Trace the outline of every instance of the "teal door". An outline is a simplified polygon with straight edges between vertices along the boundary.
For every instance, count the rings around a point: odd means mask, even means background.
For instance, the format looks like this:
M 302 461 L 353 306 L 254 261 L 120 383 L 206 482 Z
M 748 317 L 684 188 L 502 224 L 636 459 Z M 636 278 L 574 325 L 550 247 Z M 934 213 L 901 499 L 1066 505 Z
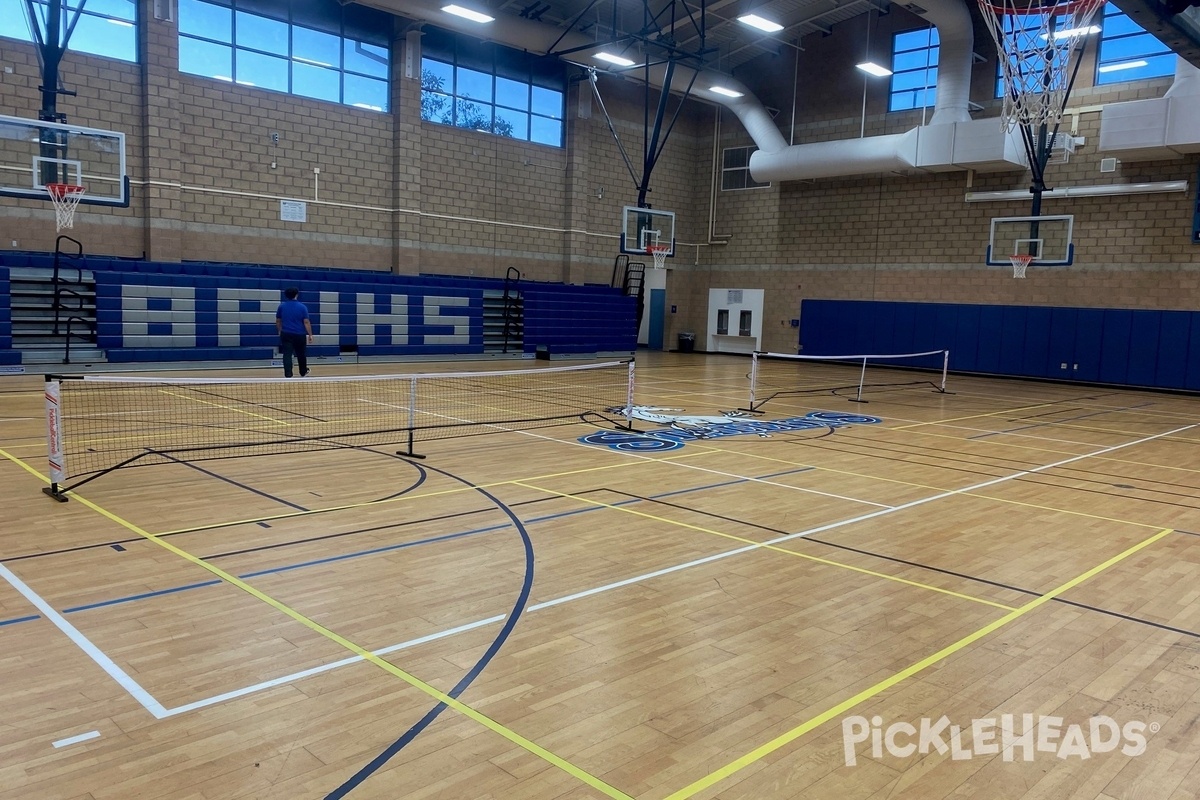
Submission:
M 664 350 L 665 304 L 666 289 L 651 289 L 650 294 L 650 311 L 648 331 L 648 348 L 654 350 Z

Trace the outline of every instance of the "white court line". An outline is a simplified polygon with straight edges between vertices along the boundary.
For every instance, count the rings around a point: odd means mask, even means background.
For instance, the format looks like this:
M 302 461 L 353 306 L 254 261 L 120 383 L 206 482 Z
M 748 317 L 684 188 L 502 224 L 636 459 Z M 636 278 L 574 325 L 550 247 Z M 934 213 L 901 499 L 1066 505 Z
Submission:
M 161 719 L 168 715 L 166 709 L 133 679 L 49 604 L 4 565 L 0 563 L 0 575 L 33 605 L 101 668 L 157 719 Z
M 100 731 L 92 731 L 90 732 L 58 740 L 52 743 L 54 748 L 60 748 L 101 737 Z
M 1168 436 L 1198 426 L 1188 425 L 1173 430 L 1015 473 L 866 514 L 708 556 L 529 606 L 526 612 L 533 612 L 634 584 L 665 575 L 789 541 L 864 521 L 950 497 L 967 493 L 1039 472 Z M 283 676 L 165 711 L 165 716 L 170 716 L 261 691 L 312 675 L 362 661 L 362 656 L 355 656 L 311 669 Z M 373 651 L 378 656 L 450 636 L 504 620 L 508 615 L 498 615 Z M 560 442 L 564 441 L 527 432 L 515 431 Z

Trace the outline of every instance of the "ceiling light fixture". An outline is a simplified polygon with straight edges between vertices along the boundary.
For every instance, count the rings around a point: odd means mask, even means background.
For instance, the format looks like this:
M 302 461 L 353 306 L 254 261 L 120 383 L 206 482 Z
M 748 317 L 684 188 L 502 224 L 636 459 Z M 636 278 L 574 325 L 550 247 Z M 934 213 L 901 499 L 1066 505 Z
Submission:
M 1106 65 L 1098 67 L 1097 71 L 1101 73 L 1106 73 L 1129 69 L 1133 69 L 1148 66 L 1148 62 L 1144 60 L 1136 60 L 1121 63 Z
M 769 33 L 774 33 L 783 30 L 784 26 L 776 22 L 766 19 L 755 14 L 747 14 L 738 17 L 738 21 L 744 24 Z
M 1101 28 L 1096 25 L 1084 27 L 1067 29 L 1053 32 L 1053 37 L 1056 41 L 1067 38 L 1073 38 L 1078 36 L 1095 34 L 1101 32 Z M 1049 37 L 1044 33 L 1039 37 L 1046 41 Z
M 444 12 L 478 23 L 490 23 L 494 21 L 494 17 L 453 4 L 442 7 Z
M 893 75 L 892 71 L 871 61 L 867 61 L 855 65 L 858 69 L 871 75 L 878 77 L 885 77 Z
M 629 59 L 606 52 L 601 52 L 594 55 L 597 60 L 601 60 L 618 66 L 627 67 L 633 66 L 635 62 Z
M 710 91 L 723 96 L 733 98 L 738 98 L 743 96 L 743 93 L 721 86 L 711 86 Z

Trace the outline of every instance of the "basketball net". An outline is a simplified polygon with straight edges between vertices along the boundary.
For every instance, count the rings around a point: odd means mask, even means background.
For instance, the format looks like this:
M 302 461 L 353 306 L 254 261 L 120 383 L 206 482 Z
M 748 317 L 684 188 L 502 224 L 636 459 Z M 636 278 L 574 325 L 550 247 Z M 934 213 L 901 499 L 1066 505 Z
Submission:
M 1059 122 L 1071 88 L 1072 78 L 1067 69 L 1073 54 L 1089 35 L 1099 31 L 1091 26 L 1091 19 L 1106 0 L 1078 0 L 1074 2 L 1050 2 L 1049 6 L 1040 4 L 1040 0 L 978 0 L 979 9 L 998 51 L 1005 91 L 1002 119 L 1008 131 L 1021 124 L 1036 128 L 1043 123 L 1052 128 Z
M 647 245 L 646 251 L 652 255 L 653 259 L 653 267 L 656 269 L 664 269 L 667 256 L 670 248 L 666 245 L 653 244 L 655 245 Z
M 46 185 L 46 190 L 52 201 L 55 209 L 56 223 L 56 230 L 60 232 L 65 229 L 73 228 L 74 213 L 85 191 L 84 186 L 54 183 Z
M 1014 268 L 1013 277 L 1021 279 L 1026 278 L 1026 271 L 1028 267 L 1035 259 L 1034 255 L 1026 254 L 1015 254 L 1010 256 L 1010 260 Z

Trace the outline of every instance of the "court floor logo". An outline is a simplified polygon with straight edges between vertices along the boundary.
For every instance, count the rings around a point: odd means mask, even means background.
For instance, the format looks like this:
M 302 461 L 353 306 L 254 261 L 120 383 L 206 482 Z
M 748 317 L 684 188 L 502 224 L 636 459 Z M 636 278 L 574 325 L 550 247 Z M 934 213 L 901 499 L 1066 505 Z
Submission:
M 884 753 L 896 759 L 936 752 L 957 761 L 999 755 L 1007 763 L 1018 759 L 1031 763 L 1039 753 L 1065 760 L 1075 758 L 1086 761 L 1094 755 L 1120 750 L 1127 757 L 1141 756 L 1146 750 L 1148 734 L 1158 733 L 1159 724 L 1131 721 L 1121 725 L 1108 716 L 1093 716 L 1081 724 L 1067 724 L 1063 717 L 1028 714 L 1019 715 L 1005 714 L 997 718 L 972 719 L 966 726 L 955 725 L 944 715 L 935 720 L 923 717 L 916 726 L 907 722 L 893 722 L 885 727 L 882 717 L 849 716 L 842 721 L 842 730 L 845 764 L 852 767 L 857 764 L 856 745 L 871 740 L 871 757 L 882 760 Z
M 650 406 L 634 406 L 608 409 L 609 413 L 632 416 L 636 420 L 658 424 L 663 427 L 641 432 L 627 431 L 600 431 L 580 437 L 579 442 L 624 451 L 667 451 L 681 448 L 688 442 L 735 436 L 752 435 L 767 438 L 776 433 L 835 428 L 856 424 L 877 424 L 883 421 L 879 418 L 863 415 L 824 411 L 813 411 L 803 416 L 772 420 L 761 420 L 741 411 L 721 412 L 715 415 L 694 415 L 685 413 L 680 409 L 661 408 Z

